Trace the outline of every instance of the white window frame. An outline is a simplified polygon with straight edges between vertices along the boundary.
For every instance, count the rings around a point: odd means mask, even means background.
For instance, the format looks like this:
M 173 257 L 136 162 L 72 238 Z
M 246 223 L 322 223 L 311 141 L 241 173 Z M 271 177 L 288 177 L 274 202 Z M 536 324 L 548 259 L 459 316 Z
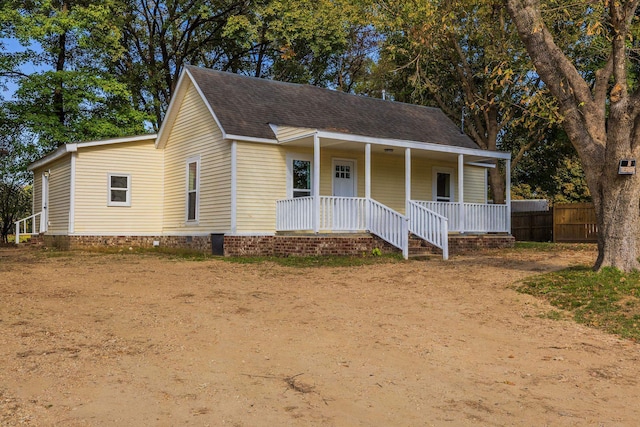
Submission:
M 438 201 L 437 188 L 437 179 L 438 173 L 450 175 L 450 182 L 449 186 L 450 194 L 450 200 L 445 202 L 446 201 L 440 201 L 447 203 L 455 203 L 455 196 L 454 173 L 454 169 L 446 167 L 432 167 L 432 197 L 433 201 Z
M 185 220 L 186 224 L 197 224 L 199 221 L 200 195 L 201 179 L 201 159 L 199 155 L 190 157 L 186 160 L 185 171 Z M 189 179 L 190 165 L 194 163 L 196 164 L 196 181 L 195 190 L 189 190 Z M 191 219 L 189 217 L 189 195 L 191 191 L 195 191 L 195 218 Z
M 107 206 L 114 207 L 131 207 L 131 191 L 132 185 L 131 178 L 131 174 L 110 172 L 107 178 Z M 116 187 L 112 189 L 111 182 L 112 177 L 123 177 L 127 178 L 127 188 L 122 188 Z M 126 191 L 126 197 L 124 202 L 112 201 L 111 196 L 111 190 L 122 190 Z
M 309 195 L 313 197 L 313 172 L 314 168 L 313 161 L 313 154 L 295 153 L 287 153 L 287 159 L 286 157 L 287 165 L 287 198 L 292 200 L 294 191 L 293 184 L 293 161 L 308 161 L 310 164 L 310 182 Z

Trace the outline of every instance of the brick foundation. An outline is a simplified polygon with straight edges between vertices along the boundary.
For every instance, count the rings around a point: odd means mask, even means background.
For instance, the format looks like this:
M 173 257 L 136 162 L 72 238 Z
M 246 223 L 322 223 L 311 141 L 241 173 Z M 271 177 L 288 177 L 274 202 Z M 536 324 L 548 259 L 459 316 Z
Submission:
M 333 235 L 293 236 L 286 235 L 266 236 L 224 236 L 224 256 L 326 256 L 331 255 L 354 256 L 360 256 L 364 254 L 370 254 L 376 247 L 383 253 L 398 253 L 399 250 L 376 236 L 357 234 L 359 235 L 345 235 L 337 236 Z
M 449 236 L 449 255 L 458 255 L 490 249 L 512 248 L 515 244 L 515 239 L 512 235 L 497 234 L 475 235 L 456 235 L 454 234 Z M 409 254 L 414 256 L 430 254 L 442 255 L 442 250 L 423 240 L 411 234 L 409 242 Z
M 515 243 L 515 239 L 512 235 L 494 234 L 488 234 L 484 235 L 453 235 L 449 236 L 449 254 L 462 254 L 489 249 L 514 248 Z
M 376 247 L 383 253 L 400 253 L 398 249 L 376 236 L 360 234 L 330 235 L 306 235 L 224 236 L 224 256 L 326 256 L 330 255 L 357 256 L 371 253 Z M 44 245 L 64 250 L 83 249 L 92 249 L 109 247 L 136 248 L 153 247 L 154 241 L 158 241 L 161 247 L 188 249 L 211 254 L 212 248 L 211 236 L 66 236 L 44 235 Z M 451 255 L 468 253 L 488 249 L 510 248 L 514 246 L 515 240 L 512 235 L 449 235 L 449 251 Z M 410 254 L 417 255 L 428 253 L 441 254 L 441 250 L 413 236 L 410 240 Z
M 190 249 L 202 252 L 211 252 L 211 240 L 210 236 L 74 236 L 52 235 L 44 235 L 44 245 L 48 247 L 53 247 L 61 250 L 92 249 L 111 247 L 134 248 L 148 248 L 153 247 L 154 241 L 158 241 L 160 246 L 172 248 Z

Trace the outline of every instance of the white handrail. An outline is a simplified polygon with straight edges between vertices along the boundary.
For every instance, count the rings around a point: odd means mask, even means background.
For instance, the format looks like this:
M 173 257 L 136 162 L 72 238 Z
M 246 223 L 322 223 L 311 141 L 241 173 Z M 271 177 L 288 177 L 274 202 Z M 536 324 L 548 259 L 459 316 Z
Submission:
M 413 201 L 408 201 L 409 231 L 418 237 L 428 242 L 442 250 L 444 260 L 448 260 L 448 221 L 446 217 L 438 214 L 424 207 Z
M 27 217 L 19 220 L 15 222 L 15 244 L 18 245 L 20 241 L 20 234 L 28 235 L 39 234 L 35 231 L 36 219 L 39 215 L 42 222 L 42 212 L 39 212 Z
M 408 221 L 407 217 L 372 199 L 368 199 L 368 227 L 369 231 L 391 244 L 402 250 L 403 256 L 406 260 L 408 257 Z

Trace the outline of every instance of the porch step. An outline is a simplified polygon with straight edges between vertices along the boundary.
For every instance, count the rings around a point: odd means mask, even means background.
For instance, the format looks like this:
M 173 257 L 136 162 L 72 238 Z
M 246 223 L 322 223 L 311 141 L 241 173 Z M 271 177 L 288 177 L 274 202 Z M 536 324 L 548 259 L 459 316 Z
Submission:
M 37 235 L 32 235 L 25 243 L 26 245 L 34 247 L 40 247 L 44 245 L 44 236 L 39 234 Z
M 427 256 L 436 254 L 440 255 L 442 254 L 442 250 L 434 246 L 428 242 L 410 233 L 409 240 L 409 257 L 412 258 Z

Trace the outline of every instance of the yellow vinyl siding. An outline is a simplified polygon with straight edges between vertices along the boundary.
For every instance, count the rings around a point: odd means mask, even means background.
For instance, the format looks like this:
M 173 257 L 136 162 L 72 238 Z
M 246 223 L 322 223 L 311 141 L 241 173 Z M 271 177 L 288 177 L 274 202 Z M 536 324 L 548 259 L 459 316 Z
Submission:
M 484 204 L 487 200 L 486 196 L 487 192 L 485 177 L 486 177 L 486 169 L 481 167 L 469 166 L 464 166 L 464 201 L 468 203 L 479 203 Z
M 277 126 L 277 139 L 280 141 L 285 141 L 304 136 L 314 133 L 314 129 L 306 128 L 302 128 L 287 126 Z
M 371 194 L 373 199 L 401 213 L 405 213 L 405 158 L 401 155 L 393 155 L 378 153 L 372 153 L 371 178 Z
M 108 145 L 92 147 L 79 147 L 76 162 L 75 215 L 74 234 L 97 234 L 114 235 L 159 234 L 161 230 L 163 182 L 162 161 L 164 152 L 155 149 L 154 140 L 148 140 L 139 142 Z M 108 206 L 108 173 L 128 175 L 130 179 L 130 206 Z
M 71 156 L 67 155 L 49 165 L 45 169 L 50 170 L 49 181 L 48 224 L 47 231 L 48 234 L 67 234 L 69 227 L 70 197 L 71 163 Z M 40 185 L 42 179 L 40 176 Z
M 193 85 L 189 83 L 189 87 L 181 105 L 172 129 L 169 134 L 164 152 L 165 160 L 163 232 L 168 233 L 191 233 L 228 232 L 231 226 L 231 174 L 230 143 L 223 140 L 221 132 Z M 200 161 L 199 192 L 199 221 L 195 223 L 186 223 L 186 191 L 187 185 L 186 160 L 199 155 Z
M 286 178 L 287 174 L 286 155 L 290 150 L 275 145 L 254 143 L 243 143 L 239 142 L 237 148 L 237 220 L 236 224 L 238 233 L 275 233 L 276 213 L 276 200 L 287 199 L 287 187 Z M 296 152 L 307 152 L 301 149 Z

